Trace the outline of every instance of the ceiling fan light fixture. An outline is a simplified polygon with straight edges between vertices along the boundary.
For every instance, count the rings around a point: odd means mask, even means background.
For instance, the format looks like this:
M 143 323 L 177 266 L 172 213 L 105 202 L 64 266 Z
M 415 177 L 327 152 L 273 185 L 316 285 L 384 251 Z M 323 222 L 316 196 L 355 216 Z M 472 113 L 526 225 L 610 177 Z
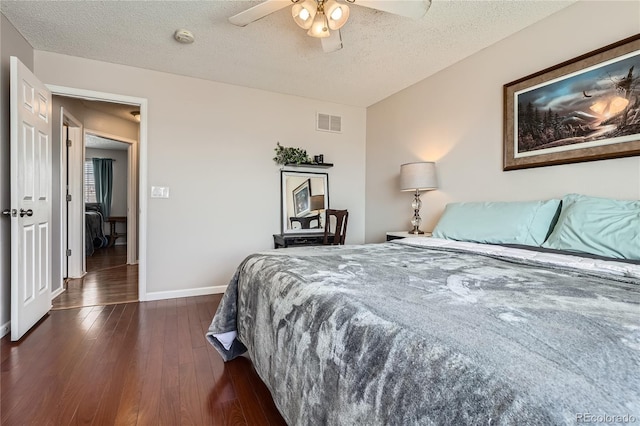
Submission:
M 323 11 L 319 10 L 314 17 L 313 22 L 307 34 L 312 37 L 321 38 L 329 37 L 330 35 L 327 18 Z
M 345 4 L 341 4 L 334 0 L 327 0 L 324 4 L 324 10 L 328 19 L 328 25 L 331 30 L 338 30 L 344 26 L 347 21 L 349 17 L 349 7 Z
M 297 25 L 304 29 L 310 29 L 314 20 L 316 14 L 317 6 L 316 2 L 312 0 L 306 0 L 300 3 L 295 3 L 292 8 L 292 14 L 293 18 Z

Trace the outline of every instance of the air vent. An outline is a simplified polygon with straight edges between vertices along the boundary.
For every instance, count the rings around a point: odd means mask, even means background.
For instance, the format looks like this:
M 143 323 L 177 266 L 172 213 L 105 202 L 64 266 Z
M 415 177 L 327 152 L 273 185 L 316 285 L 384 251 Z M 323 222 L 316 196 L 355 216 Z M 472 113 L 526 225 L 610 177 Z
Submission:
M 321 113 L 317 113 L 317 130 L 321 131 L 325 131 L 337 133 L 341 133 L 341 116 L 337 116 Z

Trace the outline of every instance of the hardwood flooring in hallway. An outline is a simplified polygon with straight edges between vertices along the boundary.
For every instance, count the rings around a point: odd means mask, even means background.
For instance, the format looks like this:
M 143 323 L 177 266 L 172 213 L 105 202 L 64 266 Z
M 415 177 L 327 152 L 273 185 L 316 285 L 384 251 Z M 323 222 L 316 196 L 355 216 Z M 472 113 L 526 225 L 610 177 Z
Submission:
M 91 306 L 133 302 L 138 300 L 138 265 L 126 265 L 126 246 L 122 245 L 97 250 L 92 256 L 87 257 L 86 265 L 88 273 L 82 278 L 68 280 L 66 284 L 66 290 L 52 301 L 53 310 Z
M 95 250 L 94 255 L 86 257 L 86 268 L 88 273 L 123 265 L 127 263 L 127 245 L 115 245 L 111 247 L 102 248 Z

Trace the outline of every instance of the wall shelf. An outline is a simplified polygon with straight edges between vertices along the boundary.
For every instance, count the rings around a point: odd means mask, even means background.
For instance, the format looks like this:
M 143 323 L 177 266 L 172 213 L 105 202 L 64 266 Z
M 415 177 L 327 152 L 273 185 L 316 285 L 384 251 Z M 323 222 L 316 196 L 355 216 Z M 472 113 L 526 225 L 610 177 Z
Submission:
M 319 168 L 329 168 L 334 166 L 334 164 L 332 163 L 302 163 L 298 164 L 292 163 L 288 163 L 290 164 L 285 164 L 285 167 L 298 167 Z

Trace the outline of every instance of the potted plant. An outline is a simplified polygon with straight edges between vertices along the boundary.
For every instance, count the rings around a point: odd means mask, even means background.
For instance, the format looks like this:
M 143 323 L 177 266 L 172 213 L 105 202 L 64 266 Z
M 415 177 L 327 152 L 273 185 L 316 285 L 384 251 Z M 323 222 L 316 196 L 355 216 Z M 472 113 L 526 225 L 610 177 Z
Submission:
M 311 163 L 311 159 L 307 154 L 306 150 L 300 148 L 290 147 L 285 147 L 281 145 L 277 141 L 277 145 L 275 149 L 276 155 L 273 159 L 277 164 L 283 165 L 290 164 L 294 164 L 298 165 L 307 163 L 307 164 Z

